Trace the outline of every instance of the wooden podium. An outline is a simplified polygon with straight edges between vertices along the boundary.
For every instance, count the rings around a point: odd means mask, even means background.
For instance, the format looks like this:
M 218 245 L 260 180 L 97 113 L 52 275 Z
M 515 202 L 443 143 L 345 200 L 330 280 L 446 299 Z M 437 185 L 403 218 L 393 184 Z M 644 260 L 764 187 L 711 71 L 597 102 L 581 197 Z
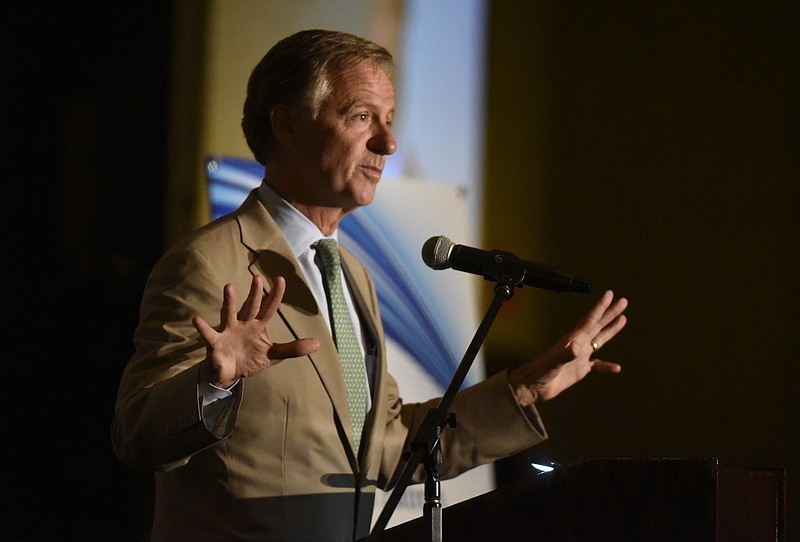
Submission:
M 785 474 L 783 469 L 744 469 L 721 466 L 716 459 L 645 459 L 613 458 L 578 462 L 443 509 L 443 541 L 448 542 L 542 541 L 546 542 L 621 541 L 662 542 L 783 541 L 785 530 Z M 378 540 L 389 542 L 423 542 L 431 539 L 428 523 L 421 518 L 386 530 Z

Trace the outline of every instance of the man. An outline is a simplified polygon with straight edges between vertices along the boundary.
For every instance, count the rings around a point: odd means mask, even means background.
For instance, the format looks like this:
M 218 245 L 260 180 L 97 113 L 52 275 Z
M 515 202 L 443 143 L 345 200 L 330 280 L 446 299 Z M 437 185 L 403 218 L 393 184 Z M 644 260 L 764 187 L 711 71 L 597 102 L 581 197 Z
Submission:
M 390 488 L 403 468 L 401 455 L 425 413 L 438 401 L 404 406 L 386 366 L 384 340 L 374 288 L 365 268 L 344 249 L 326 253 L 320 239 L 336 239 L 338 222 L 352 210 L 371 203 L 387 157 L 397 149 L 391 131 L 395 92 L 388 76 L 392 57 L 381 47 L 351 35 L 317 30 L 298 33 L 277 43 L 252 72 L 244 109 L 243 129 L 254 155 L 265 167 L 264 182 L 237 211 L 206 226 L 169 250 L 154 268 L 143 296 L 140 324 L 135 333 L 136 352 L 122 377 L 112 431 L 114 450 L 126 465 L 157 472 L 153 540 L 231 540 L 350 541 L 368 535 L 375 487 Z M 443 432 L 442 479 L 522 450 L 547 438 L 534 404 L 554 397 L 592 371 L 618 372 L 619 365 L 590 358 L 625 325 L 625 301 L 607 292 L 581 323 L 553 347 L 515 371 L 501 373 L 457 395 L 450 411 L 458 415 L 459 427 Z M 239 308 L 237 293 L 250 292 Z M 341 257 L 341 272 L 330 260 Z M 362 386 L 361 396 L 350 387 Z

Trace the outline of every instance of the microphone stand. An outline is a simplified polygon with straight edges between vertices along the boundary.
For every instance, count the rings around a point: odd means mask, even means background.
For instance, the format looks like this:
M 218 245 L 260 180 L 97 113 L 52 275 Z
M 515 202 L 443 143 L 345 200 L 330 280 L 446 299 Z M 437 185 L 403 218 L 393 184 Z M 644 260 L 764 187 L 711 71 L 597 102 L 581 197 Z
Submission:
M 367 541 L 378 541 L 418 466 L 422 463 L 427 471 L 423 516 L 430 525 L 430 542 L 442 542 L 442 521 L 441 490 L 438 474 L 438 467 L 442 461 L 442 454 L 440 446 L 440 435 L 447 426 L 456 427 L 456 416 L 447 412 L 462 385 L 503 303 L 513 295 L 514 288 L 519 287 L 523 284 L 525 273 L 524 266 L 509 266 L 507 261 L 504 266 L 485 272 L 484 279 L 497 281 L 493 299 L 458 367 L 448 387 L 436 407 L 428 411 L 411 442 L 411 449 L 405 455 L 407 462 Z

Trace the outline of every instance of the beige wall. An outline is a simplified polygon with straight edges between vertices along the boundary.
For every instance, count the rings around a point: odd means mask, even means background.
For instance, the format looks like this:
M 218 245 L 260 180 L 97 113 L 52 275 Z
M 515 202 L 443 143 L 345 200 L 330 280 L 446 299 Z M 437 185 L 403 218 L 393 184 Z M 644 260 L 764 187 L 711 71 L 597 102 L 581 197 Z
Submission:
M 200 145 L 204 152 L 250 157 L 251 155 L 242 135 L 240 124 L 248 77 L 253 68 L 272 45 L 282 38 L 297 31 L 313 27 L 330 28 L 365 35 L 369 19 L 369 12 L 366 0 L 342 2 L 321 0 L 290 0 L 280 1 L 227 0 L 209 2 L 207 41 L 209 45 L 207 56 L 206 93 L 203 100 L 203 125 Z

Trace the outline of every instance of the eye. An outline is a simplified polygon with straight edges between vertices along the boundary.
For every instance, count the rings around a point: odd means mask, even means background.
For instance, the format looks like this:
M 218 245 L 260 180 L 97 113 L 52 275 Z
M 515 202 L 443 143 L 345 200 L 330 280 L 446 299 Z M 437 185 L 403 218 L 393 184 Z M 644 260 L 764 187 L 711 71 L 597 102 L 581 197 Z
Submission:
M 358 113 L 352 116 L 353 120 L 357 122 L 365 122 L 370 119 L 369 118 L 369 114 L 367 113 Z

